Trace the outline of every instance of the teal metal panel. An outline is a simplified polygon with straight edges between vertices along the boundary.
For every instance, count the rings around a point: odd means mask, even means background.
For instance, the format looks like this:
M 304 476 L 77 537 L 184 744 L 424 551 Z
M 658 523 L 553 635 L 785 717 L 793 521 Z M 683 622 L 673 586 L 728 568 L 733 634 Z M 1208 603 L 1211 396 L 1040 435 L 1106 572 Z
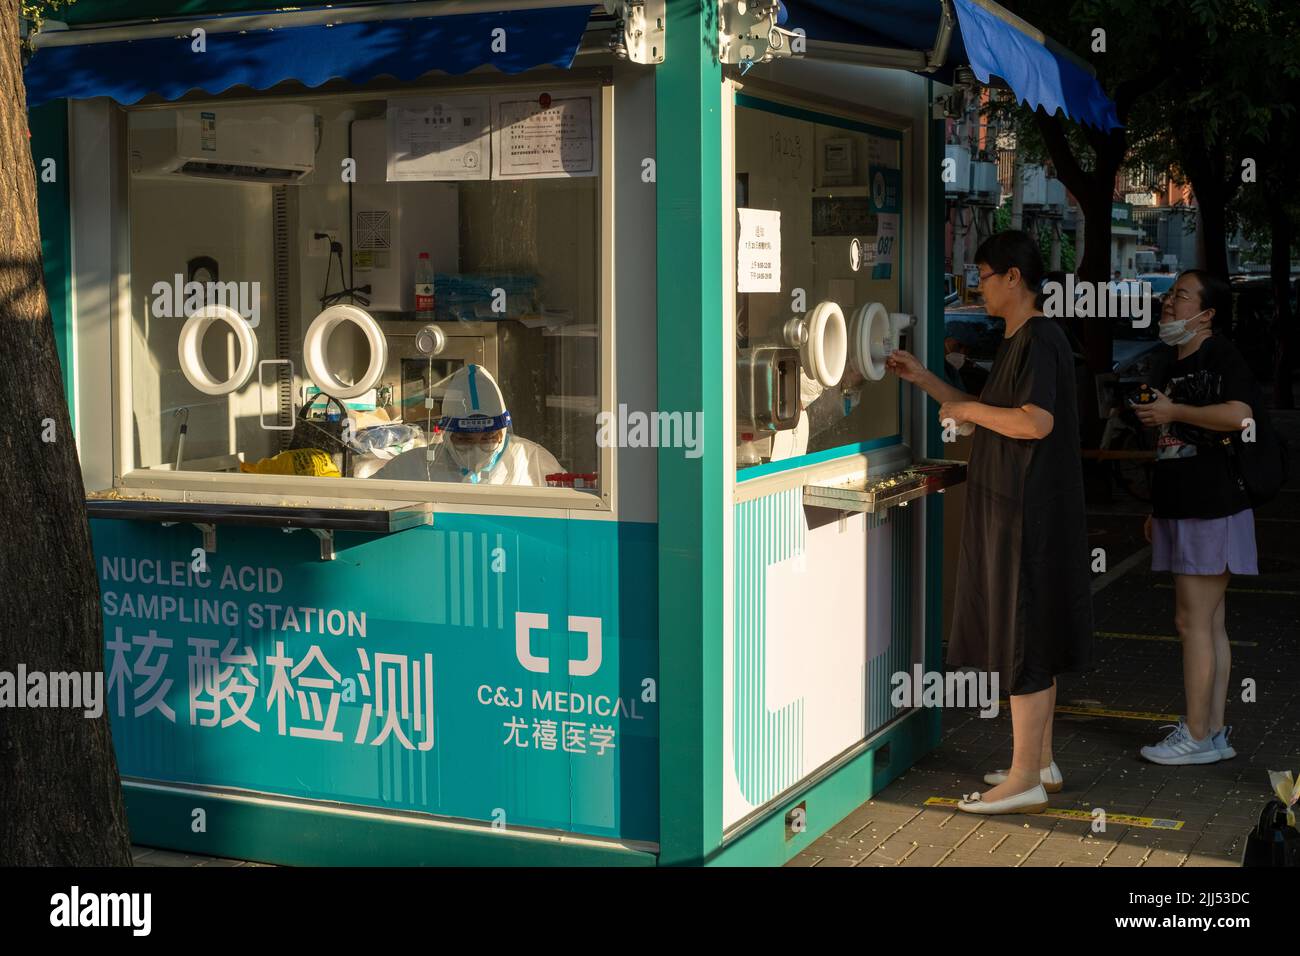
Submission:
M 126 782 L 123 788 L 133 843 L 234 859 L 302 866 L 653 866 L 657 860 L 651 851 L 603 843 L 531 838 L 516 830 L 431 826 L 413 815 L 388 815 L 383 818 L 288 801 L 271 803 L 234 795 L 165 790 Z M 192 827 L 195 809 L 203 810 L 205 826 L 197 831 Z
M 659 612 L 661 689 L 660 824 L 661 861 L 672 864 L 698 863 L 721 842 L 722 716 L 721 692 L 724 492 L 732 478 L 723 469 L 722 315 L 721 68 L 716 59 L 717 30 L 716 9 L 697 0 L 667 0 L 666 61 L 655 68 L 657 301 L 657 402 L 660 411 L 703 414 L 703 455 L 688 460 L 679 448 L 658 451 Z
M 942 369 L 944 360 L 944 255 L 946 234 L 946 204 L 942 172 L 945 136 L 943 119 L 935 119 L 929 125 L 926 138 L 927 151 L 926 184 L 928 219 L 927 268 L 928 284 L 927 337 L 926 366 L 933 369 Z M 941 671 L 944 667 L 942 656 L 944 509 L 944 495 L 928 495 L 924 500 L 926 555 L 924 578 L 925 622 L 925 670 Z M 931 457 L 944 458 L 941 431 L 937 426 L 938 406 L 928 395 L 924 400 L 927 453 Z M 925 712 L 929 736 L 929 749 L 938 745 L 941 734 L 942 710 L 936 707 Z M 934 81 L 927 81 L 927 102 L 934 102 Z
M 658 678 L 653 525 L 439 514 L 438 524 L 386 537 L 339 533 L 337 560 L 322 563 L 313 536 L 222 526 L 205 574 L 191 564 L 198 539 L 192 527 L 98 520 L 92 523 L 104 612 L 108 706 L 122 775 L 178 783 L 230 787 L 272 794 L 653 842 L 657 835 L 658 704 L 645 688 Z M 517 642 L 519 613 L 546 615 Z M 600 665 L 588 675 L 579 663 L 597 658 Z M 441 594 L 462 612 L 448 615 Z M 580 618 L 599 621 L 594 632 Z
M 893 435 L 885 437 L 841 446 L 803 455 L 796 458 L 769 462 L 763 464 L 747 467 L 737 473 L 736 479 L 738 484 L 768 475 L 789 471 L 828 461 L 835 460 L 854 454 L 864 454 L 870 451 L 901 444 L 901 435 Z

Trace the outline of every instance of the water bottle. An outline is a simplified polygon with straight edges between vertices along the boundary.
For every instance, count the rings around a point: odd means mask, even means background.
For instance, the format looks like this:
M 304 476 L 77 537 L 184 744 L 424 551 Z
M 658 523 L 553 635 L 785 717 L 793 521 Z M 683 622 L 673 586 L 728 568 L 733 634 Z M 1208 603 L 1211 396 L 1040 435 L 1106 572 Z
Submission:
M 434 275 L 429 255 L 426 251 L 419 254 L 415 278 L 415 299 L 416 319 L 420 321 L 432 321 L 434 317 Z

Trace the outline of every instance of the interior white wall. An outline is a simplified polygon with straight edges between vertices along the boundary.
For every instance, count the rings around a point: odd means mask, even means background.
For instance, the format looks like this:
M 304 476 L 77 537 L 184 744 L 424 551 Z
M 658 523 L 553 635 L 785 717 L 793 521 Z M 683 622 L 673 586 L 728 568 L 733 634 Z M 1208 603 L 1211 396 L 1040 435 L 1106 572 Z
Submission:
M 151 313 L 155 282 L 174 286 L 174 275 L 186 276 L 188 260 L 205 255 L 217 260 L 220 282 L 257 283 L 260 303 L 256 334 L 259 358 L 274 358 L 272 187 L 268 185 L 135 177 L 131 181 L 131 392 L 133 400 L 137 466 L 146 467 L 174 460 L 180 419 L 173 413 L 182 408 L 190 409 L 184 455 L 187 460 L 243 452 L 249 462 L 273 453 L 276 434 L 259 426 L 259 389 L 267 409 L 275 407 L 274 387 L 261 388 L 255 375 L 243 389 L 221 396 L 208 396 L 192 386 L 179 367 L 178 338 L 185 319 L 178 309 L 173 316 L 156 317 Z M 213 325 L 204 339 L 203 357 L 214 378 L 223 379 L 229 373 L 234 336 L 221 325 Z

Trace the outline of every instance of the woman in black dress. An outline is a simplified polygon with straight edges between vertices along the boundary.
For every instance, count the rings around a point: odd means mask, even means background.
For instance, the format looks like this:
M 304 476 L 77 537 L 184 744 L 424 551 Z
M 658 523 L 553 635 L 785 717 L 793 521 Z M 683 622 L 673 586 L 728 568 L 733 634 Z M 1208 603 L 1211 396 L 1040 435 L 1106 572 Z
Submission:
M 948 667 L 985 669 L 1010 694 L 1014 743 L 1012 767 L 984 777 L 994 787 L 963 800 L 958 808 L 973 813 L 1040 812 L 1064 783 L 1052 757 L 1051 741 L 1057 674 L 1087 667 L 1091 662 L 1092 617 L 1084 497 L 1081 469 L 1073 355 L 1065 333 L 1055 321 L 1040 315 L 1037 296 L 1044 269 L 1036 241 L 1021 231 L 1007 231 L 988 238 L 975 254 L 987 313 L 1003 318 L 1006 327 L 987 382 L 978 398 L 961 392 L 924 368 L 914 356 L 896 349 L 888 367 L 942 404 L 938 415 L 948 437 L 966 422 L 976 425 L 968 470 Z

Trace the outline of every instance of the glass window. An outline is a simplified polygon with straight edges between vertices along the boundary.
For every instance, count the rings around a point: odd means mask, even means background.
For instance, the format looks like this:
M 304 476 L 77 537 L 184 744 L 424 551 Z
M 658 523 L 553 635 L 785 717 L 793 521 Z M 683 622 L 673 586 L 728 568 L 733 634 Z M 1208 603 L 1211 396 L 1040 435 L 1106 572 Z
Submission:
M 743 97 L 735 118 L 737 207 L 780 212 L 780 291 L 746 291 L 745 269 L 739 268 L 736 325 L 738 357 L 738 469 L 862 443 L 899 434 L 899 385 L 893 374 L 874 379 L 851 342 L 856 316 L 870 309 L 882 332 L 895 327 L 888 315 L 900 311 L 901 272 L 904 267 L 901 133 L 831 119 L 797 109 Z M 820 305 L 835 302 L 844 320 L 844 336 L 834 333 L 835 319 L 830 318 L 831 338 L 819 362 L 810 355 L 811 344 L 792 349 L 786 326 L 795 318 L 821 330 Z M 846 352 L 842 375 L 833 376 L 836 351 Z M 746 231 L 742 220 L 739 241 L 746 242 Z
M 339 97 L 170 107 L 130 113 L 131 332 L 128 386 L 135 469 L 293 475 L 315 490 L 321 482 L 368 479 L 598 488 L 600 467 L 595 424 L 601 397 L 600 90 L 532 91 L 374 98 Z

